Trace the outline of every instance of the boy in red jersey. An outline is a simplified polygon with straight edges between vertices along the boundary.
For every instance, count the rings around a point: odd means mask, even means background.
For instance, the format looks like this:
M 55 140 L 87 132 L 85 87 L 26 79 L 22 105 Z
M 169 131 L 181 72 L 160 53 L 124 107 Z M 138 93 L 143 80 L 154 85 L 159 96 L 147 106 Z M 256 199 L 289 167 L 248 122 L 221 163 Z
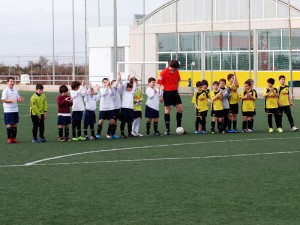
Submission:
M 181 80 L 178 70 L 179 66 L 179 62 L 176 60 L 172 60 L 169 64 L 169 66 L 163 70 L 160 74 L 160 76 L 157 82 L 159 90 L 160 90 L 162 84 L 164 88 L 163 97 L 163 99 L 165 107 L 165 115 L 164 117 L 166 129 L 165 133 L 166 135 L 170 135 L 170 117 L 171 107 L 172 105 L 176 107 L 177 111 L 176 117 L 177 123 L 177 127 L 181 127 L 182 117 L 183 107 L 181 99 L 178 92 L 179 83 Z

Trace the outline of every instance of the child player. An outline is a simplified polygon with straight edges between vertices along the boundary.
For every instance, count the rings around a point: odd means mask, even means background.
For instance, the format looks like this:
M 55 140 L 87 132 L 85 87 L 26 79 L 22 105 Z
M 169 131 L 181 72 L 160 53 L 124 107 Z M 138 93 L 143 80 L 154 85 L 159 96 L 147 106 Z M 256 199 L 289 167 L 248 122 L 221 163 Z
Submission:
M 57 96 L 56 100 L 58 107 L 58 118 L 57 122 L 59 135 L 59 141 L 63 142 L 66 141 L 72 141 L 69 137 L 69 125 L 71 122 L 71 108 L 73 104 L 73 102 L 70 96 L 68 96 L 68 90 L 67 86 L 63 85 L 62 84 L 59 88 L 60 95 Z
M 257 98 L 257 93 L 252 88 L 251 81 L 247 80 L 244 84 L 244 91 L 243 89 L 240 93 L 240 98 L 242 101 L 242 113 L 243 121 L 242 128 L 242 132 L 248 133 L 252 133 L 253 131 L 253 118 L 255 114 L 255 101 Z
M 100 96 L 98 92 L 98 96 L 94 94 L 94 87 L 93 89 L 91 83 L 90 86 L 86 93 L 85 97 L 84 98 L 85 104 L 86 102 L 85 107 L 86 109 L 84 113 L 84 130 L 85 140 L 94 140 L 95 138 L 95 133 L 94 126 L 96 122 L 96 117 L 95 112 L 97 105 L 98 100 L 99 102 Z M 90 129 L 91 135 L 89 139 L 88 135 L 88 127 L 90 127 Z
M 289 92 L 289 88 L 285 83 L 285 76 L 280 74 L 279 79 L 280 84 L 278 88 L 279 94 L 279 109 L 278 107 L 279 112 L 279 116 L 280 124 L 282 124 L 282 121 L 283 113 L 285 113 L 287 117 L 290 124 L 291 130 L 292 131 L 298 131 L 298 128 L 295 126 L 293 118 L 291 112 L 291 108 L 289 107 L 294 105 L 290 97 Z
M 220 91 L 222 92 L 223 98 L 222 102 L 223 106 L 223 113 L 222 111 L 223 117 L 223 131 L 226 131 L 228 125 L 230 121 L 229 120 L 229 115 L 230 107 L 229 100 L 231 96 L 231 94 L 229 88 L 226 87 L 226 79 L 221 79 L 219 80 L 220 86 Z
M 219 87 L 219 83 L 218 81 L 214 81 L 213 84 L 213 89 L 210 96 L 212 101 L 211 115 L 212 119 L 211 124 L 211 133 L 214 134 L 215 132 L 215 124 L 217 119 L 217 124 L 219 133 L 222 133 L 223 131 L 223 126 L 222 122 L 223 114 L 222 115 L 223 109 L 223 105 L 222 100 L 223 98 L 222 91 L 220 91 Z
M 159 109 L 160 98 L 161 98 L 159 91 L 156 87 L 156 82 L 155 78 L 151 77 L 148 80 L 148 86 L 146 90 L 147 99 L 146 104 L 145 116 L 147 119 L 146 126 L 147 132 L 147 136 L 151 135 L 150 134 L 150 130 L 152 119 L 154 120 L 153 126 L 154 128 L 154 136 L 161 136 L 161 134 L 158 130 Z
M 72 140 L 75 141 L 80 141 L 85 140 L 85 138 L 81 136 L 81 123 L 83 116 L 83 112 L 85 109 L 83 98 L 84 97 L 86 92 L 85 83 L 83 80 L 81 84 L 77 81 L 73 81 L 71 85 L 71 89 L 70 94 L 73 101 L 72 110 Z M 77 138 L 76 135 L 76 131 L 77 133 Z
M 3 103 L 4 113 L 4 121 L 6 126 L 8 139 L 7 142 L 9 144 L 15 143 L 19 143 L 17 139 L 16 140 L 17 130 L 17 124 L 19 123 L 18 102 L 23 102 L 24 98 L 20 96 L 16 88 L 14 88 L 15 81 L 13 77 L 8 77 L 7 80 L 7 87 L 2 91 L 2 95 L 1 99 Z
M 279 117 L 278 110 L 278 98 L 279 96 L 277 88 L 274 88 L 274 85 L 275 81 L 272 77 L 267 80 L 268 86 L 264 91 L 263 96 L 265 99 L 265 112 L 267 113 L 268 117 L 269 133 L 273 133 L 272 119 L 272 115 L 274 115 L 275 119 L 275 122 L 277 127 L 277 131 L 281 133 L 282 132 L 283 132 Z
M 131 84 L 133 84 L 133 80 L 136 82 L 137 88 L 136 92 L 134 96 L 134 120 L 132 126 L 132 130 L 131 134 L 134 136 L 143 136 L 140 132 L 139 134 L 140 121 L 142 117 L 142 109 L 143 95 L 141 91 L 138 87 L 138 80 L 135 78 L 131 78 L 130 81 Z
M 44 136 L 44 129 L 45 131 L 44 121 L 47 117 L 47 110 L 48 106 L 46 97 L 44 93 L 43 94 L 44 88 L 42 84 L 37 84 L 36 86 L 36 90 L 35 94 L 32 95 L 30 102 L 30 112 L 33 125 L 32 134 L 33 132 L 33 137 L 32 141 L 33 143 L 46 142 L 46 140 Z M 37 138 L 37 134 L 39 130 L 39 135 L 40 139 Z
M 237 77 L 235 71 L 234 74 L 229 74 L 227 77 L 228 82 L 229 80 L 229 89 L 231 93 L 231 96 L 229 101 L 230 105 L 229 119 L 228 128 L 228 133 L 236 133 L 237 131 L 237 127 L 236 129 L 237 123 L 238 106 L 239 98 L 238 91 L 239 85 Z M 231 129 L 232 128 L 234 129 Z
M 196 134 L 200 133 L 199 130 L 199 125 L 201 125 L 201 131 L 204 135 L 206 132 L 206 119 L 208 110 L 208 106 L 209 92 L 207 88 L 207 85 L 204 81 L 203 83 L 199 81 L 196 84 L 197 90 L 194 94 L 192 99 L 192 103 L 194 103 L 194 105 L 196 112 L 195 130 L 194 133 Z

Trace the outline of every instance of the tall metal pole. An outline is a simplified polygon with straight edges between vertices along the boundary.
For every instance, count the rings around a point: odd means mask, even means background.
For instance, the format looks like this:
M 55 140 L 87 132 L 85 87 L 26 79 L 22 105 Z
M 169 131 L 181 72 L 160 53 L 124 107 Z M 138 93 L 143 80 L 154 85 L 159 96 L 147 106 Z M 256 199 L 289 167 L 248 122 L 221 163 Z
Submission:
M 53 34 L 52 39 L 52 54 L 53 60 L 52 65 L 53 63 L 52 68 L 52 83 L 54 86 L 55 82 L 55 33 L 54 16 L 54 0 L 52 0 L 52 36 Z M 32 68 L 32 65 L 31 66 Z
M 291 96 L 292 100 L 294 98 L 293 87 L 293 77 L 292 70 L 293 72 L 292 65 L 292 36 L 291 19 L 291 7 L 290 0 L 288 0 L 288 16 L 289 32 L 289 51 L 290 55 L 289 59 L 290 57 L 289 64 L 290 74 L 291 92 Z
M 176 9 L 175 24 L 176 30 L 175 28 L 176 32 L 175 30 L 176 36 L 176 55 L 175 57 L 177 61 L 178 59 L 178 43 L 179 45 L 178 38 L 178 1 L 176 1 Z
M 117 0 L 114 0 L 114 24 L 113 22 L 114 26 L 113 33 L 114 37 L 113 56 L 113 76 L 115 80 L 117 76 L 117 46 Z
M 251 0 L 249 0 L 249 9 L 248 14 L 249 12 L 249 16 L 248 20 L 249 18 L 248 24 L 249 28 L 248 39 L 249 37 L 248 47 L 249 49 L 248 54 L 249 60 L 248 58 L 249 74 L 249 80 L 251 77 Z
M 142 87 L 142 93 L 146 93 L 144 92 L 145 88 L 145 60 L 146 62 L 145 57 L 145 21 L 144 19 L 143 26 L 143 43 L 142 41 L 143 47 L 143 58 L 142 73 L 141 79 Z M 143 0 L 143 14 L 145 18 L 145 0 Z
M 73 38 L 73 50 L 72 65 L 72 80 L 75 81 L 75 30 L 74 15 L 74 0 L 72 0 L 72 22 Z
M 98 27 L 100 27 L 100 0 L 98 0 Z
M 211 84 L 213 81 L 213 40 L 214 26 L 213 27 L 214 20 L 214 0 L 211 0 L 211 35 L 210 40 L 211 44 L 210 42 L 211 54 L 211 74 L 210 79 L 211 77 Z
M 87 45 L 87 1 L 85 0 L 85 80 L 88 81 L 87 73 L 88 67 L 88 60 Z

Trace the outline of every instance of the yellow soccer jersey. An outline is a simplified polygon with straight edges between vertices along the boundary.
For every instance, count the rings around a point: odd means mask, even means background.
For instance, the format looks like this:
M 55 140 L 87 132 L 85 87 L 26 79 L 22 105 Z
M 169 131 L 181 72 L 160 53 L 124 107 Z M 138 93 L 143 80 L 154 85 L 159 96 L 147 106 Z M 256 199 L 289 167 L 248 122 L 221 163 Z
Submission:
M 222 99 L 217 99 L 213 101 L 212 102 L 212 110 L 216 111 L 221 110 L 223 110 L 223 103 Z M 221 92 L 219 91 L 211 91 L 211 95 L 210 93 L 211 100 L 213 100 L 215 96 L 219 94 Z
M 265 108 L 268 109 L 278 108 L 278 97 L 275 96 L 274 93 L 272 93 L 266 97 L 265 98 Z M 265 88 L 264 93 L 265 94 L 266 94 L 270 92 L 270 89 L 269 88 Z M 274 88 L 274 92 L 277 93 L 278 93 L 278 92 L 277 88 Z
M 228 87 L 230 91 L 231 95 L 230 100 L 229 98 L 229 103 L 232 104 L 237 104 L 239 101 L 239 97 L 238 90 L 239 86 L 234 84 L 233 85 L 229 85 Z
M 277 88 L 279 92 L 279 99 L 282 107 L 283 106 L 289 106 L 289 87 L 286 85 L 282 86 L 280 86 Z
M 257 97 L 257 93 L 256 91 L 252 89 L 252 90 L 247 91 L 245 90 L 241 91 L 239 97 L 240 95 L 240 98 L 244 97 L 248 93 L 252 96 L 254 97 L 255 99 L 248 99 L 242 99 L 242 112 L 254 112 L 255 110 L 255 100 L 256 99 Z
M 210 92 L 207 88 L 206 90 L 196 91 L 193 96 L 192 100 L 192 104 L 193 103 L 197 105 L 199 109 L 198 111 L 200 112 L 207 111 L 208 109 L 208 99 L 210 98 L 209 96 L 209 92 Z
M 137 89 L 135 94 L 134 97 L 134 111 L 142 111 L 142 104 L 141 104 L 143 100 L 143 95 L 140 89 Z

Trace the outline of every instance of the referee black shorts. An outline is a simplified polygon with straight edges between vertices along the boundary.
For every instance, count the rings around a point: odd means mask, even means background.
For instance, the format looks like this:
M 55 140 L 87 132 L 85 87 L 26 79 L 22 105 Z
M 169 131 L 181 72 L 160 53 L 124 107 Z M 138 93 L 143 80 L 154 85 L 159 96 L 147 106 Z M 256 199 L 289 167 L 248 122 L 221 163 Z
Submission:
M 167 106 L 171 106 L 171 105 L 175 106 L 181 104 L 182 104 L 182 102 L 179 94 L 177 90 L 175 91 L 164 91 L 163 94 L 164 105 Z

